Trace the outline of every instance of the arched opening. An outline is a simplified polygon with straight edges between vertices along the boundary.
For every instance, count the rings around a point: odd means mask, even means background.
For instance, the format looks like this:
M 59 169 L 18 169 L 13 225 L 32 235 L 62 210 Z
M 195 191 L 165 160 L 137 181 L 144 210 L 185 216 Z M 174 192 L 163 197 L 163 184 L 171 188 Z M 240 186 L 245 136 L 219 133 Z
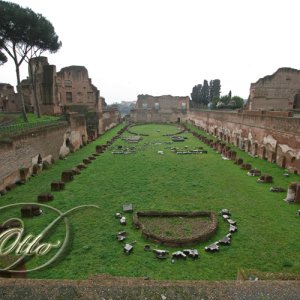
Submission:
M 227 136 L 227 142 L 230 143 L 230 136 Z
M 240 142 L 238 137 L 237 139 L 236 137 L 236 146 L 239 147 Z
M 70 140 L 69 139 L 68 137 L 66 140 L 66 147 L 70 148 L 71 144 Z
M 180 117 L 177 118 L 177 123 L 180 123 L 181 121 Z
M 251 152 L 251 142 L 252 141 L 248 140 L 247 145 L 247 151 L 248 153 Z
M 276 156 L 277 156 L 275 152 L 272 153 L 271 161 L 272 163 L 276 163 Z
M 267 160 L 266 152 L 266 148 L 264 147 L 262 147 L 262 159 Z
M 300 93 L 299 93 L 295 95 L 294 98 L 293 109 L 300 109 Z
M 217 128 L 214 128 L 214 136 L 217 136 Z
M 295 164 L 294 163 L 296 159 L 296 157 L 292 157 L 291 160 L 291 164 Z
M 258 145 L 256 142 L 254 145 L 254 154 L 253 152 L 254 156 L 256 156 L 258 155 Z
M 282 159 L 281 166 L 282 168 L 286 168 L 286 158 L 284 155 Z

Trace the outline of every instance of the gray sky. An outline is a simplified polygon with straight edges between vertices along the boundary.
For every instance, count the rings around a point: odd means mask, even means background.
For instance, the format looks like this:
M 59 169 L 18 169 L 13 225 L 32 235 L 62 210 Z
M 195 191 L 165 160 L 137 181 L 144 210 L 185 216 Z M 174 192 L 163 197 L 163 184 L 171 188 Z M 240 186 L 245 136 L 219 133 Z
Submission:
M 83 65 L 88 69 L 90 77 L 108 103 L 135 100 L 139 94 L 163 95 L 168 94 L 180 96 L 190 95 L 193 86 L 206 80 L 221 79 L 222 94 L 226 94 L 232 89 L 232 94 L 248 98 L 250 83 L 256 81 L 261 77 L 274 73 L 280 67 L 289 67 L 300 69 L 299 37 L 300 33 L 299 18 L 300 0 L 159 0 L 87 0 L 83 1 L 33 0 L 10 0 L 44 15 L 53 25 L 63 44 L 62 48 L 55 54 L 47 54 L 49 63 L 57 65 L 57 70 L 70 65 Z M 14 67 L 11 60 L 0 68 L 0 81 L 16 85 Z M 22 78 L 27 77 L 27 69 L 24 64 L 22 71 Z

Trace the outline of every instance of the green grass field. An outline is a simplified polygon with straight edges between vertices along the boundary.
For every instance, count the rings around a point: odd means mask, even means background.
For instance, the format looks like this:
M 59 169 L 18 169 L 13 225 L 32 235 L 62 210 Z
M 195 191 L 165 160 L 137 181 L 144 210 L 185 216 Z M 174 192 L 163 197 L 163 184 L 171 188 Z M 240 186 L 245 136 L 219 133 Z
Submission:
M 284 170 L 275 165 L 259 159 L 250 157 L 245 153 L 238 150 L 238 156 L 262 171 L 274 176 L 274 184 L 258 184 L 255 177 L 248 177 L 244 171 L 230 161 L 223 161 L 220 156 L 189 133 L 182 134 L 188 138 L 183 142 L 165 144 L 172 140 L 163 134 L 175 134 L 179 129 L 172 125 L 151 124 L 135 126 L 130 131 L 147 134 L 136 146 L 138 151 L 134 154 L 115 155 L 108 150 L 94 161 L 60 192 L 53 192 L 55 199 L 49 204 L 64 212 L 78 205 L 89 204 L 99 205 L 99 209 L 87 208 L 75 212 L 68 217 L 71 230 L 71 242 L 61 259 L 55 264 L 45 270 L 29 273 L 30 278 L 51 278 L 82 279 L 101 273 L 121 276 L 140 277 L 147 276 L 154 279 L 178 279 L 235 280 L 238 269 L 255 269 L 265 272 L 300 272 L 300 249 L 299 236 L 300 218 L 295 215 L 300 206 L 286 204 L 283 200 L 285 193 L 271 193 L 268 189 L 272 186 L 287 187 L 290 182 L 300 180 L 298 175 L 283 176 Z M 217 213 L 223 208 L 229 209 L 238 226 L 238 232 L 233 235 L 231 247 L 222 246 L 219 253 L 206 253 L 203 248 L 227 234 L 229 225 L 219 217 L 219 226 L 216 235 L 208 242 L 196 245 L 200 255 L 198 260 L 179 260 L 174 263 L 169 259 L 162 261 L 155 258 L 154 254 L 143 250 L 145 244 L 150 244 L 152 248 L 166 249 L 171 252 L 182 249 L 161 246 L 143 239 L 139 230 L 135 229 L 132 223 L 131 213 L 126 213 L 127 225 L 121 226 L 115 216 L 115 212 L 122 212 L 123 203 L 132 203 L 135 210 L 188 211 L 213 211 Z M 119 125 L 91 144 L 59 161 L 50 169 L 0 198 L 1 206 L 19 202 L 35 202 L 39 193 L 49 191 L 51 181 L 60 179 L 61 172 L 77 165 L 84 158 L 95 152 L 95 146 L 110 140 L 123 125 Z M 55 213 L 45 209 L 41 216 L 25 220 L 26 232 L 37 234 L 55 218 Z M 202 147 L 208 150 L 208 154 L 176 155 L 169 150 L 171 146 L 184 147 Z M 122 229 L 128 232 L 127 242 L 136 241 L 132 255 L 123 254 L 123 243 L 116 241 L 116 233 Z M 52 242 L 63 239 L 65 232 L 63 221 L 46 240 Z M 20 217 L 19 208 L 0 213 L 1 221 L 13 216 Z M 53 251 L 45 257 L 32 259 L 26 266 L 30 268 L 53 256 Z M 132 145 L 118 139 L 113 145 Z M 160 155 L 157 151 L 164 151 L 164 155 Z

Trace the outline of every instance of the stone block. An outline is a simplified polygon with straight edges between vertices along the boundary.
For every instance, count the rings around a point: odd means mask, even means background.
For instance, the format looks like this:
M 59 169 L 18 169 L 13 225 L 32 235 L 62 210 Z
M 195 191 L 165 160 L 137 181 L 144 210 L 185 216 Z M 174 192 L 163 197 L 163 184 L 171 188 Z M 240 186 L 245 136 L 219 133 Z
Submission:
M 244 163 L 241 165 L 241 169 L 244 170 L 251 170 L 252 166 L 250 165 L 252 164 Z
M 129 204 L 124 204 L 123 207 L 123 211 L 126 212 L 133 212 L 133 206 L 130 202 Z
M 77 168 L 80 170 L 82 170 L 86 168 L 86 165 L 83 163 L 81 163 L 77 165 Z
M 65 183 L 62 181 L 55 181 L 51 183 L 51 191 L 59 191 L 64 189 L 65 187 Z
M 63 171 L 61 175 L 61 181 L 65 182 L 69 182 L 73 180 L 74 178 L 73 171 L 71 170 L 65 170 L 67 171 Z
M 273 181 L 273 177 L 269 175 L 262 175 L 257 181 L 257 182 L 262 183 L 272 183 Z
M 257 169 L 251 169 L 247 174 L 250 176 L 261 176 L 261 171 Z
M 21 207 L 21 216 L 27 218 L 31 218 L 35 216 L 39 216 L 42 212 L 42 211 L 38 205 L 30 204 L 28 204 Z
M 91 162 L 91 160 L 87 158 L 85 158 L 84 160 L 83 158 L 83 163 L 86 164 L 90 164 Z
M 52 194 L 48 193 L 41 193 L 40 195 L 39 193 L 37 200 L 42 203 L 42 202 L 46 202 L 53 201 L 54 197 Z
M 242 158 L 238 158 L 235 160 L 235 164 L 240 165 L 244 164 L 243 163 L 243 159 Z

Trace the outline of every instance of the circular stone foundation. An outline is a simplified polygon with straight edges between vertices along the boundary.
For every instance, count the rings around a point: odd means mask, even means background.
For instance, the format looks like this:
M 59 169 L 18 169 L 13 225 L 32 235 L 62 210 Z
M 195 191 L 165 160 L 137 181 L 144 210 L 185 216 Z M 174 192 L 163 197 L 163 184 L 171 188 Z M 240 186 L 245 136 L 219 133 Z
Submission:
M 192 245 L 209 240 L 216 232 L 218 224 L 215 213 L 203 211 L 185 212 L 171 212 L 149 211 L 141 211 L 133 213 L 133 222 L 137 228 L 141 229 L 142 234 L 145 238 L 164 245 L 176 247 Z

